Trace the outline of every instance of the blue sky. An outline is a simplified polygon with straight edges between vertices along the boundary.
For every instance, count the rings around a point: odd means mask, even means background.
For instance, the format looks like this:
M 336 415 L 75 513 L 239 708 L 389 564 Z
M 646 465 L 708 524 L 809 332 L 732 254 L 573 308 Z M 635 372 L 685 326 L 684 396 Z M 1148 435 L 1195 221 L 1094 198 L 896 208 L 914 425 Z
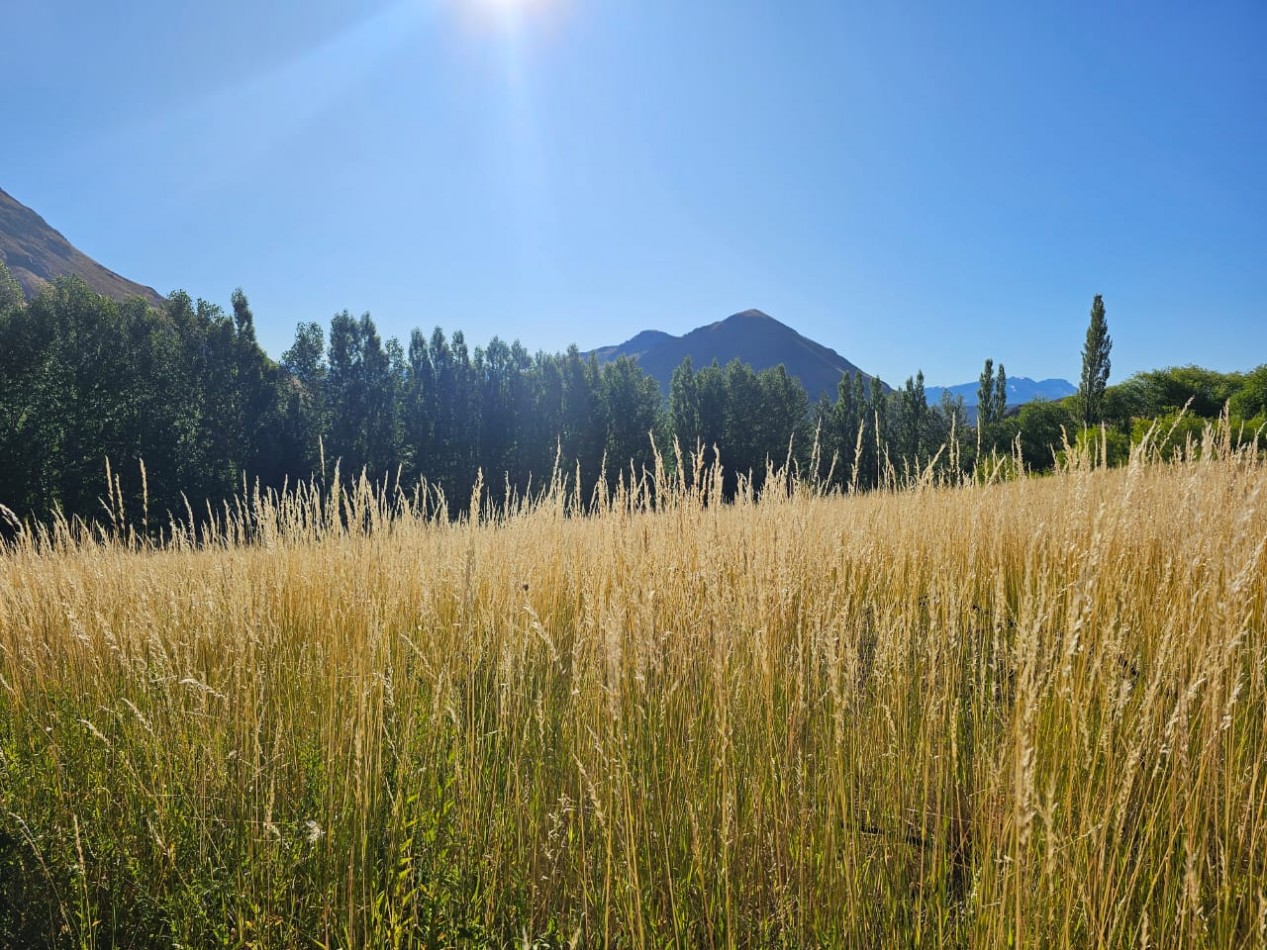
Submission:
M 226 0 L 195 5 L 161 0 L 7 0 L 0 66 L 4 97 L 0 184 L 104 265 L 165 292 L 178 288 L 225 305 L 237 285 L 249 294 L 264 348 L 279 357 L 298 322 L 369 310 L 386 336 L 442 325 L 482 344 L 495 334 L 543 350 L 616 343 L 647 327 L 680 333 L 751 306 L 762 309 L 893 383 L 922 368 L 931 384 L 973 380 L 988 355 L 1017 375 L 1077 377 L 1091 296 L 1105 295 L 1116 379 L 1138 370 L 1191 362 L 1229 371 L 1267 362 L 1267 3 L 1247 2 L 880 3 L 689 0 Z

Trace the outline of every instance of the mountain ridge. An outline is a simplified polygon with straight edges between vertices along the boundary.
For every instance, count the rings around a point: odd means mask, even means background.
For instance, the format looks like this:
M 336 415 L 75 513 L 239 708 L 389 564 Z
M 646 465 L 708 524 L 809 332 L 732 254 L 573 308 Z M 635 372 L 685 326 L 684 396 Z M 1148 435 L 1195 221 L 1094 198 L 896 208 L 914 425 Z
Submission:
M 868 382 L 874 377 L 832 349 L 809 338 L 762 311 L 751 308 L 677 336 L 657 329 L 644 330 L 622 343 L 598 347 L 583 354 L 596 357 L 600 363 L 611 362 L 621 356 L 631 357 L 658 382 L 663 393 L 668 393 L 673 370 L 689 355 L 696 370 L 717 361 L 722 366 L 737 358 L 759 371 L 783 364 L 790 375 L 799 379 L 813 402 L 823 394 L 834 401 L 842 374 L 860 374 Z M 1017 375 L 1008 379 L 1008 405 L 1019 406 L 1037 399 L 1056 400 L 1075 394 L 1076 388 L 1067 380 L 1056 378 L 1037 380 Z M 926 397 L 930 406 L 939 403 L 944 392 L 962 398 L 971 415 L 976 405 L 978 381 L 946 386 L 926 386 Z
M 74 275 L 80 277 L 95 292 L 119 301 L 138 296 L 155 306 L 163 305 L 163 297 L 151 287 L 134 282 L 101 265 L 73 245 L 37 213 L 0 188 L 0 259 L 17 281 L 28 298 L 37 296 L 43 288 L 57 278 Z
M 1076 394 L 1076 387 L 1066 379 L 1052 378 L 1037 380 L 1022 376 L 1009 376 L 1007 388 L 1009 405 L 1020 405 L 1039 399 L 1053 401 Z M 943 392 L 948 392 L 953 396 L 962 396 L 965 407 L 973 407 L 977 406 L 978 380 L 949 386 L 926 386 L 926 392 L 929 405 L 939 402 Z

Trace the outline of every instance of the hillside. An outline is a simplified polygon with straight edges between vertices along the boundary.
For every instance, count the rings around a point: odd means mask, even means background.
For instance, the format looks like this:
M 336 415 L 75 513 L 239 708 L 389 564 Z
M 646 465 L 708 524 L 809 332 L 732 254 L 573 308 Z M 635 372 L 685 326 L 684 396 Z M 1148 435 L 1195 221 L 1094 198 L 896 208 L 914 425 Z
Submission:
M 36 213 L 0 189 L 0 258 L 17 280 L 28 297 L 36 296 L 42 287 L 57 277 L 77 275 L 97 293 L 119 300 L 140 296 L 153 305 L 162 305 L 163 297 L 152 288 L 133 282 L 106 268 L 80 251 Z
M 871 376 L 833 350 L 813 341 L 759 310 L 752 309 L 736 314 L 678 337 L 656 330 L 644 331 L 622 344 L 598 348 L 592 352 L 603 363 L 624 355 L 634 357 L 645 371 L 656 379 L 667 394 L 673 370 L 688 356 L 697 369 L 715 361 L 723 365 L 736 358 L 759 371 L 782 364 L 791 375 L 799 379 L 813 401 L 822 394 L 835 398 L 841 375 L 861 373 L 868 381 Z

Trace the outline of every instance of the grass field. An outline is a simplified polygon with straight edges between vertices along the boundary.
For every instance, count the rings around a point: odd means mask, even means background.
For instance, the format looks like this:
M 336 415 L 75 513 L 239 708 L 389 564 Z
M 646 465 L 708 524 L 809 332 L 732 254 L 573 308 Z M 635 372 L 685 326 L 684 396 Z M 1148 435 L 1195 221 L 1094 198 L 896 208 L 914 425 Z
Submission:
M 614 498 L 601 513 L 579 518 L 562 491 L 510 514 L 452 523 L 390 510 L 368 490 L 245 502 L 204 546 L 179 533 L 160 546 L 48 533 L 0 556 L 0 945 L 90 947 L 672 946 L 677 947 L 1267 947 L 1267 466 L 1250 450 L 1220 449 L 1212 436 L 1198 458 L 1102 470 L 1077 460 L 1056 476 L 822 498 L 806 486 L 718 506 L 684 485 Z

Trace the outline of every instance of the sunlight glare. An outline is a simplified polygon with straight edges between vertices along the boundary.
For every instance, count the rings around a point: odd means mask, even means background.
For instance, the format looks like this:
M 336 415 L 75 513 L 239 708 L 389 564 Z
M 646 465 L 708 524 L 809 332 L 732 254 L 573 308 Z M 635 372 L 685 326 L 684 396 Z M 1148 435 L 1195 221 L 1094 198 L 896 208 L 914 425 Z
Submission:
M 569 4 L 569 0 L 450 0 L 462 21 L 479 31 L 512 32 L 529 31 L 536 35 L 551 35 L 559 24 Z
M 541 6 L 543 0 L 475 0 L 475 2 L 484 8 L 502 12 L 522 11 Z

